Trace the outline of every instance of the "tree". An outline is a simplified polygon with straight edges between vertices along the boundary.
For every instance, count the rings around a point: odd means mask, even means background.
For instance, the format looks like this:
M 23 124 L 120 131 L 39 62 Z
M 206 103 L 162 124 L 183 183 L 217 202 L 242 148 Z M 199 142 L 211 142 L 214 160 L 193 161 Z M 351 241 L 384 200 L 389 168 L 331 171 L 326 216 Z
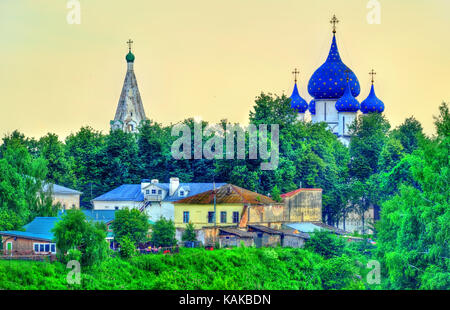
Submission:
M 153 226 L 151 241 L 152 245 L 157 247 L 161 246 L 162 247 L 169 247 L 173 246 L 177 244 L 175 237 L 175 227 L 173 221 L 165 219 L 166 218 L 162 218 L 156 222 Z
M 319 254 L 328 259 L 341 256 L 343 253 L 345 245 L 345 241 L 339 238 L 331 232 L 325 231 L 315 231 L 307 242 L 306 247 L 314 252 Z
M 272 190 L 271 194 L 271 198 L 275 201 L 280 202 L 282 201 L 281 194 L 280 190 L 279 190 L 277 185 L 276 184 Z
M 450 111 L 447 103 L 443 102 L 439 107 L 440 113 L 437 117 L 434 117 L 436 130 L 437 132 L 438 137 L 449 137 L 450 135 Z
M 349 148 L 351 160 L 350 165 L 350 176 L 363 181 L 369 178 L 373 174 L 378 172 L 378 167 L 379 157 L 386 141 L 388 132 L 390 127 L 390 124 L 382 114 L 374 113 L 366 115 L 360 115 L 350 127 L 350 131 L 352 136 Z
M 425 138 L 422 126 L 414 117 L 411 117 L 406 119 L 404 123 L 399 126 L 391 132 L 390 136 L 400 141 L 405 153 L 410 154 L 419 147 L 419 143 L 421 139 Z
M 389 287 L 396 289 L 446 289 L 450 288 L 449 265 L 450 249 L 448 242 L 450 227 L 450 190 L 449 186 L 450 172 L 449 154 L 450 144 L 449 131 L 445 128 L 450 128 L 450 117 L 448 117 L 448 110 L 444 104 L 440 109 L 440 115 L 436 118 L 437 136 L 432 140 L 422 142 L 419 149 L 405 159 L 408 165 L 402 165 L 409 170 L 409 178 L 405 178 L 397 191 L 382 204 L 381 219 L 377 225 L 378 235 L 378 254 L 389 280 Z
M 190 221 L 186 226 L 186 228 L 184 232 L 183 233 L 182 237 L 182 241 L 192 241 L 190 242 L 196 241 L 196 235 L 194 226 Z
M 127 209 L 129 208 L 116 211 L 114 220 L 111 225 L 114 232 L 115 237 L 119 242 L 125 238 L 127 238 L 135 244 L 142 242 L 145 242 L 150 228 L 148 217 L 145 213 L 143 213 L 136 209 Z
M 105 239 L 107 230 L 105 224 L 101 222 L 93 222 L 92 220 L 88 220 L 85 215 L 81 210 L 68 210 L 62 217 L 60 221 L 56 223 L 52 231 L 53 232 L 60 260 L 67 262 L 71 257 L 66 255 L 72 251 L 80 253 L 81 257 L 81 265 L 86 266 L 90 266 L 100 262 L 107 256 L 108 250 L 108 244 Z
M 43 180 L 47 173 L 46 161 L 42 158 L 33 158 L 26 147 L 20 143 L 10 143 L 3 152 L 0 161 L 0 229 L 4 228 L 15 229 L 17 230 L 37 216 L 55 215 L 55 208 L 52 208 L 52 203 L 48 204 L 48 195 L 40 193 L 43 187 Z
M 123 239 L 118 240 L 120 241 L 120 256 L 123 258 L 130 258 L 136 255 L 137 253 L 136 244 L 127 236 L 125 236 L 121 238 Z
M 47 164 L 48 172 L 46 178 L 47 181 L 54 184 L 60 184 L 71 187 L 74 186 L 73 161 L 73 157 L 67 157 L 65 150 L 65 145 L 58 140 L 58 136 L 49 132 L 47 135 L 39 139 L 38 145 L 39 149 L 39 153 L 43 158 L 47 160 Z

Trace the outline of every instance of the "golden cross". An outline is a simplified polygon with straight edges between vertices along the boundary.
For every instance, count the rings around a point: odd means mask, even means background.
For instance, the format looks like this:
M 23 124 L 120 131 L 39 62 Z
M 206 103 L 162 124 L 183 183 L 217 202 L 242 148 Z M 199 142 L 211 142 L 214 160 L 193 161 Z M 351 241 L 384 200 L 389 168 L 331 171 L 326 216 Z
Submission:
M 129 51 L 131 51 L 131 46 L 133 42 L 130 38 L 127 42 L 127 43 L 129 47 Z
M 373 68 L 372 71 L 368 74 L 372 76 L 372 84 L 374 84 L 374 77 L 376 74 L 376 73 Z
M 333 26 L 333 32 L 335 35 L 336 31 L 336 26 L 339 22 L 339 21 L 336 16 L 337 15 L 333 15 L 333 16 L 330 22 Z
M 300 73 L 297 69 L 296 67 L 295 70 L 291 73 L 294 75 L 295 83 L 297 83 L 297 75 Z

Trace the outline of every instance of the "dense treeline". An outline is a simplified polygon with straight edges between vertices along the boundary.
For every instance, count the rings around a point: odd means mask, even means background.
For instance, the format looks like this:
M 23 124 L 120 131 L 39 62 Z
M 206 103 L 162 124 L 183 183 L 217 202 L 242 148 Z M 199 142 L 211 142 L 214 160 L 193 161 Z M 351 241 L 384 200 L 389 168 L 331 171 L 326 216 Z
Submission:
M 425 135 L 420 123 L 412 117 L 393 130 L 383 114 L 360 115 L 351 127 L 352 137 L 349 148 L 345 147 L 322 123 L 296 122 L 296 114 L 290 107 L 290 98 L 261 94 L 249 116 L 250 124 L 280 124 L 280 153 L 278 170 L 260 170 L 261 160 L 205 160 L 175 160 L 171 155 L 171 145 L 178 137 L 171 137 L 172 125 L 166 126 L 150 121 L 142 125 L 138 134 L 128 134 L 118 130 L 105 134 L 85 126 L 62 141 L 54 134 L 50 133 L 38 140 L 26 137 L 17 131 L 4 137 L 0 150 L 0 230 L 19 229 L 36 215 L 53 215 L 56 209 L 46 195 L 36 195 L 43 180 L 67 186 L 83 192 L 83 203 L 87 208 L 91 199 L 124 183 L 139 183 L 142 178 L 154 178 L 167 182 L 169 177 L 176 176 L 183 182 L 229 182 L 277 198 L 280 194 L 300 187 L 317 187 L 323 189 L 323 219 L 330 224 L 344 223 L 348 212 L 359 212 L 366 227 L 374 225 L 364 221 L 364 212 L 372 206 L 381 211 L 381 220 L 377 226 L 379 256 L 392 288 L 442 288 L 450 286 L 449 259 L 450 214 L 449 209 L 449 137 L 450 119 L 448 106 L 444 103 L 435 119 L 436 134 L 430 138 Z M 183 123 L 194 129 L 194 119 L 186 119 Z M 224 128 L 228 122 L 224 119 L 221 124 Z M 208 122 L 202 122 L 203 129 L 208 126 Z M 204 142 L 211 137 L 203 137 Z

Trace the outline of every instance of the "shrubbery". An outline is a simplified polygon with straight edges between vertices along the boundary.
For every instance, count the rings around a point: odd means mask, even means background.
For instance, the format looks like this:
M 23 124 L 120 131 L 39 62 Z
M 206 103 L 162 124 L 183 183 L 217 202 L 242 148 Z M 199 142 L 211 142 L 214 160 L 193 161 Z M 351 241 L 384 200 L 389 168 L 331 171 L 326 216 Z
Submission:
M 67 284 L 65 280 L 68 271 L 62 263 L 13 262 L 0 261 L 0 289 L 64 289 L 68 288 L 85 289 L 197 289 L 239 290 L 270 289 L 274 290 L 283 289 L 291 290 L 306 289 L 360 289 L 365 287 L 358 276 L 358 269 L 350 258 L 345 255 L 341 257 L 326 259 L 315 253 L 304 249 L 272 248 L 238 248 L 209 251 L 202 249 L 190 249 L 182 248 L 179 254 L 175 255 L 152 254 L 139 256 L 126 260 L 118 258 L 108 258 L 99 265 L 82 269 L 82 282 L 79 286 Z

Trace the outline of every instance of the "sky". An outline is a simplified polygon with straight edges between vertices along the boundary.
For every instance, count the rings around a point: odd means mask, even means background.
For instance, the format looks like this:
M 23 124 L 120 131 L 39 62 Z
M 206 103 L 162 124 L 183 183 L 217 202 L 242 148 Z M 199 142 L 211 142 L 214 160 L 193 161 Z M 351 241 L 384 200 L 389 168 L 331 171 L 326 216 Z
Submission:
M 261 92 L 290 95 L 293 87 L 292 69 L 299 68 L 299 94 L 309 101 L 311 97 L 307 91 L 307 84 L 312 74 L 326 59 L 332 40 L 331 18 L 335 13 L 340 21 L 337 27 L 337 40 L 342 59 L 358 76 L 361 86 L 360 102 L 366 98 L 370 89 L 370 69 L 376 70 L 376 94 L 386 105 L 385 114 L 393 127 L 400 125 L 407 117 L 413 116 L 420 121 L 428 134 L 434 134 L 433 117 L 442 101 L 450 102 L 450 0 L 380 0 L 380 24 L 369 24 L 367 20 L 369 0 L 167 0 L 130 0 L 126 1 L 80 0 L 81 24 L 69 24 L 67 3 L 75 0 L 0 0 L 0 137 L 16 129 L 28 136 L 38 138 L 49 132 L 58 134 L 61 139 L 87 125 L 106 133 L 114 116 L 126 71 L 127 40 L 131 37 L 136 58 L 134 68 L 147 117 L 165 125 L 178 122 L 189 117 L 199 117 L 212 123 L 227 119 L 231 122 L 246 124 L 255 99 Z

